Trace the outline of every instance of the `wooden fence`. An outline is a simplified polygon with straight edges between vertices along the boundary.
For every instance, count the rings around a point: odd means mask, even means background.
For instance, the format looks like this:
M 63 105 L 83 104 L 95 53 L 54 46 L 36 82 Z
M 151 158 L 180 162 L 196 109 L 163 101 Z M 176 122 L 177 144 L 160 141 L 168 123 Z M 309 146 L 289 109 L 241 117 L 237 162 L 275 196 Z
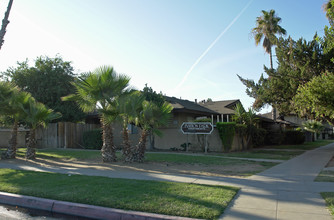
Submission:
M 83 135 L 85 131 L 93 130 L 100 127 L 96 124 L 80 124 L 68 122 L 60 122 L 58 123 L 53 123 L 49 124 L 47 128 L 40 128 L 36 131 L 37 147 L 40 148 L 83 148 Z

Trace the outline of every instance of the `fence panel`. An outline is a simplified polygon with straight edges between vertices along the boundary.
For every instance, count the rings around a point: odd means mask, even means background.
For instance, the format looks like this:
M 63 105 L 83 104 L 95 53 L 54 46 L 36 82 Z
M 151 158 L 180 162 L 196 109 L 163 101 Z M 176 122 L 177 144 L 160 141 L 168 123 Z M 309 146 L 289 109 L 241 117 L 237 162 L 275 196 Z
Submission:
M 98 128 L 100 125 L 92 124 L 80 124 L 68 122 L 60 122 L 58 123 L 50 123 L 47 128 L 41 128 L 37 129 L 36 133 L 37 145 L 38 148 L 83 148 L 83 135 L 85 131 L 87 131 Z

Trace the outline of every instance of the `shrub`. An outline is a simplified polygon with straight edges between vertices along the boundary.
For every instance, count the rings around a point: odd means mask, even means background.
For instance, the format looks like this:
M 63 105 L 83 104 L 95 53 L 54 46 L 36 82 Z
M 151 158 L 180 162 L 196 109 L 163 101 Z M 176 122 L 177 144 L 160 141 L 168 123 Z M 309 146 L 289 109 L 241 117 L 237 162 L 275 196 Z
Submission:
M 267 134 L 268 133 L 266 129 L 261 128 L 257 128 L 254 131 L 253 135 L 252 133 L 252 142 L 254 147 L 259 147 L 264 145 L 265 143 L 265 138 Z
M 83 144 L 86 149 L 95 149 L 99 150 L 101 149 L 103 144 L 102 137 L 102 133 L 101 129 L 96 129 L 88 131 L 87 131 L 83 133 Z
M 243 124 L 237 124 L 236 123 L 235 128 L 236 133 L 240 135 L 241 136 L 245 136 L 247 133 L 247 125 Z
M 216 124 L 219 134 L 220 137 L 222 141 L 224 149 L 226 152 L 230 151 L 232 146 L 233 140 L 235 133 L 235 129 L 236 123 L 234 122 L 220 122 Z
M 180 146 L 182 150 L 182 151 L 186 151 L 187 149 L 187 143 L 184 143 L 180 145 Z M 188 147 L 192 146 L 190 145 L 192 144 L 188 142 Z M 189 150 L 189 149 L 188 148 L 188 150 Z
M 280 131 L 268 131 L 268 132 L 265 137 L 265 144 L 268 145 L 278 145 L 283 143 L 284 139 L 284 133 Z
M 285 134 L 284 144 L 303 144 L 305 140 L 305 136 L 304 132 L 296 130 L 288 130 L 284 132 Z

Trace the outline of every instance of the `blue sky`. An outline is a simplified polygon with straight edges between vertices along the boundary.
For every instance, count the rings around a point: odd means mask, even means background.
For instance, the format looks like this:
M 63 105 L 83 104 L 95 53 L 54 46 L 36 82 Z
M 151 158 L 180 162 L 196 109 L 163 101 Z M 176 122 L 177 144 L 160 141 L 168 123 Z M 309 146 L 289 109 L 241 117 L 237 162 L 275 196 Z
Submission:
M 77 73 L 91 71 L 102 65 L 112 65 L 118 73 L 123 73 L 131 76 L 131 84 L 138 89 L 142 89 L 146 83 L 159 93 L 193 101 L 211 98 L 215 101 L 221 100 L 240 99 L 245 107 L 250 107 L 254 100 L 245 95 L 245 87 L 238 79 L 236 74 L 252 79 L 258 79 L 263 72 L 263 65 L 269 66 L 269 58 L 261 46 L 256 47 L 250 32 L 255 25 L 256 17 L 261 15 L 261 10 L 274 9 L 282 21 L 281 25 L 293 39 L 302 37 L 310 41 L 316 32 L 321 36 L 324 27 L 328 22 L 321 7 L 325 0 L 222 0 L 28 0 L 14 0 L 4 44 L 0 52 L 0 71 L 4 71 L 11 66 L 15 66 L 17 61 L 32 60 L 41 55 L 53 57 L 58 53 L 65 61 L 71 61 Z M 0 16 L 3 16 L 8 1 L 0 0 Z

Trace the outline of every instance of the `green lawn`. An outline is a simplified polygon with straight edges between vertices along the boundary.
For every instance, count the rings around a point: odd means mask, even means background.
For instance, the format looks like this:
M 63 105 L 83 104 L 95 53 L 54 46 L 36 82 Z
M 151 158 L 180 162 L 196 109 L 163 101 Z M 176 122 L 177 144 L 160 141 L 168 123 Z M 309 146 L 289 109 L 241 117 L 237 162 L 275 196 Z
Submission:
M 306 150 L 311 150 L 334 142 L 334 140 L 317 140 L 319 141 L 311 142 L 305 142 L 304 144 L 298 145 L 278 145 L 268 146 L 268 148 L 277 149 L 289 149 Z
M 187 155 L 183 154 L 167 153 L 153 153 L 147 152 L 145 155 L 145 161 L 150 162 L 165 162 L 181 164 L 192 164 L 215 165 L 236 165 L 259 164 L 268 168 L 278 164 L 277 163 L 265 162 L 260 162 L 244 160 L 232 159 L 207 155 L 195 155 L 191 154 Z M 63 159 L 68 160 L 72 159 L 76 160 L 95 159 L 100 159 L 101 155 L 100 151 L 87 150 L 65 149 L 38 149 L 36 155 L 37 158 L 52 159 Z M 26 149 L 20 148 L 17 154 L 20 157 L 24 157 Z M 117 152 L 118 158 L 121 158 L 121 153 Z
M 165 162 L 178 163 L 183 164 L 181 163 L 194 164 L 215 165 L 237 165 L 246 164 L 244 165 L 251 164 L 260 164 L 266 166 L 270 166 L 277 165 L 277 163 L 263 162 L 258 162 L 246 160 L 232 159 L 207 155 L 191 155 L 179 154 L 157 153 L 147 153 L 146 155 L 146 159 L 147 161 L 156 162 Z
M 59 159 L 72 159 L 79 160 L 92 159 L 101 157 L 101 152 L 97 150 L 89 150 L 69 149 L 38 149 L 37 152 L 36 156 L 41 158 L 50 159 L 54 159 L 52 158 Z M 22 149 L 22 155 L 24 155 L 26 149 Z M 120 154 L 117 155 L 120 156 Z
M 321 171 L 316 178 L 315 181 L 320 182 L 334 182 L 334 171 L 328 171 L 330 170 L 324 171 L 326 170 L 322 171 Z
M 256 149 L 251 151 L 226 153 L 224 154 L 215 154 L 218 155 L 232 157 L 252 158 L 267 159 L 272 159 L 287 160 L 299 155 L 305 151 L 314 149 L 318 147 L 326 145 L 334 142 L 334 140 L 320 140 L 315 142 L 308 142 L 304 144 L 300 145 L 286 145 L 268 146 L 266 150 Z M 238 160 L 231 160 L 227 159 L 210 157 L 210 153 L 208 156 L 195 157 L 191 155 L 182 155 L 163 153 L 152 153 L 146 152 L 146 161 L 157 162 L 189 163 L 191 164 L 195 163 L 206 164 L 206 165 L 213 164 L 218 164 L 222 165 L 240 163 L 247 163 L 246 161 Z M 99 158 L 100 156 L 100 151 L 87 150 L 71 149 L 38 149 L 37 157 L 51 159 L 72 159 L 81 160 Z M 18 156 L 24 157 L 25 149 L 20 148 L 18 151 Z M 121 157 L 121 153 L 117 153 L 117 157 Z
M 254 149 L 256 150 L 241 152 L 235 152 L 223 154 L 218 154 L 220 155 L 230 157 L 250 158 L 265 159 L 271 159 L 284 160 L 288 160 L 305 152 L 305 151 L 296 150 L 296 151 L 291 150 L 287 151 L 281 150 L 260 150 Z
M 101 156 L 101 152 L 96 150 L 91 150 L 71 149 L 56 149 L 52 148 L 54 149 L 37 149 L 37 153 L 36 154 L 37 158 L 52 159 L 62 159 L 69 160 L 73 159 L 78 160 L 92 159 L 97 158 Z M 25 156 L 26 148 L 18 148 L 17 151 L 17 156 L 22 158 Z M 0 153 L 5 150 L 8 148 L 0 148 Z M 121 154 L 117 155 L 120 156 L 120 155 Z
M 104 177 L 96 177 L 77 175 L 68 175 L 52 173 L 46 173 L 5 169 L 0 169 L 0 191 L 66 201 L 109 207 L 123 209 L 188 217 L 210 219 L 217 219 L 222 213 L 236 194 L 238 189 L 234 187 L 201 185 L 184 183 L 165 182 L 121 179 L 115 179 Z
M 334 217 L 334 192 L 322 192 L 321 194 L 322 196 L 325 200 L 328 208 L 332 216 Z

